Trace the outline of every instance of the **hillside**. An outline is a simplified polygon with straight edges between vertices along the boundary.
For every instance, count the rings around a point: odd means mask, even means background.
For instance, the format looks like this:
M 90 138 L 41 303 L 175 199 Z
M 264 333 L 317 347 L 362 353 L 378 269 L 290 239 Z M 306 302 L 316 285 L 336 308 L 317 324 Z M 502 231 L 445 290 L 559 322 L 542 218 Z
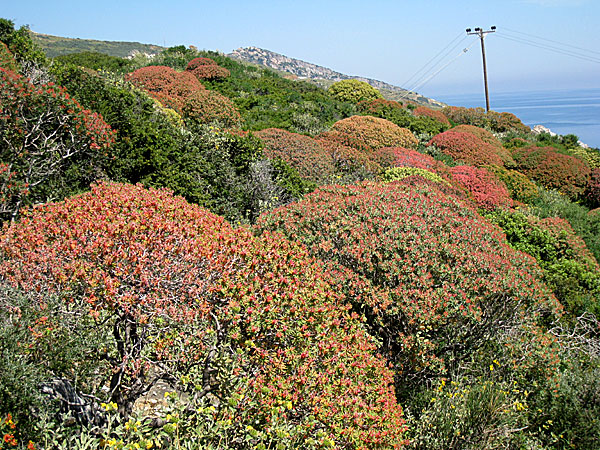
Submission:
M 436 108 L 446 106 L 444 103 L 434 100 L 385 82 L 369 78 L 347 75 L 328 68 L 256 47 L 237 48 L 227 56 L 232 58 L 271 68 L 275 70 L 292 74 L 302 79 L 306 79 L 327 88 L 334 82 L 346 79 L 355 79 L 366 82 L 379 90 L 387 100 L 403 101 L 409 100 L 423 105 Z
M 27 31 L 0 19 L 0 374 L 0 450 L 66 449 L 389 450 L 505 449 L 598 450 L 600 427 L 600 155 L 596 149 L 582 148 L 573 137 L 534 133 L 513 114 L 449 106 L 439 109 L 385 99 L 365 81 L 341 80 L 331 89 L 218 53 L 176 45 L 152 57 L 119 58 L 91 51 L 49 59 L 34 45 Z
M 159 53 L 165 48 L 157 45 L 134 42 L 104 41 L 87 39 L 71 38 L 55 36 L 31 32 L 32 39 L 39 45 L 48 57 L 56 57 L 56 56 L 82 52 L 96 52 L 124 58 L 138 52 L 143 54 L 154 55 Z

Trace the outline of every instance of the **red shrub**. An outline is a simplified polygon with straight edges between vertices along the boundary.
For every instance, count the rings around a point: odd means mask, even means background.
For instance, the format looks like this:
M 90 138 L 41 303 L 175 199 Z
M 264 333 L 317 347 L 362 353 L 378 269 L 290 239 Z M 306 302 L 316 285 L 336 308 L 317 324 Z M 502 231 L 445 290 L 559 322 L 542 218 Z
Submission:
M 416 147 L 418 140 L 409 130 L 398 126 L 387 120 L 370 116 L 353 116 L 334 123 L 329 134 L 323 135 L 325 138 L 334 137 L 343 144 L 363 151 L 370 152 L 379 148 L 386 147 Z
M 225 127 L 235 127 L 239 125 L 241 121 L 241 117 L 237 109 L 230 99 L 215 91 L 207 90 L 201 90 L 195 92 L 186 99 L 182 109 L 184 116 L 190 120 L 202 123 L 209 123 L 216 122 Z
M 147 190 L 137 185 L 103 184 L 89 192 L 60 203 L 43 205 L 5 231 L 0 242 L 0 273 L 4 280 L 25 290 L 44 308 L 44 295 L 54 292 L 62 303 L 61 315 L 49 317 L 43 337 L 50 340 L 57 327 L 65 326 L 64 317 L 91 317 L 94 332 L 117 336 L 81 358 L 96 358 L 98 369 L 91 384 L 80 383 L 82 389 L 98 385 L 97 395 L 107 396 L 102 389 L 112 381 L 110 399 L 126 410 L 151 382 L 164 375 L 173 380 L 189 379 L 187 387 L 202 398 L 201 389 L 208 389 L 220 399 L 220 407 L 213 412 L 214 423 L 223 423 L 217 436 L 229 442 L 245 442 L 253 446 L 246 428 L 251 426 L 268 434 L 272 424 L 289 422 L 289 444 L 300 449 L 306 439 L 330 438 L 337 448 L 389 448 L 402 446 L 405 426 L 391 387 L 392 377 L 383 360 L 374 356 L 374 346 L 356 315 L 349 313 L 341 298 L 324 281 L 323 270 L 296 245 L 272 233 L 257 239 L 244 229 L 234 229 L 222 219 L 163 190 Z M 62 376 L 70 377 L 80 367 L 69 365 Z M 103 352 L 113 356 L 100 363 Z
M 433 137 L 427 145 L 434 145 L 439 148 L 442 152 L 457 161 L 476 166 L 491 165 L 503 166 L 503 162 L 493 146 L 484 142 L 478 137 L 472 134 L 449 130 Z
M 451 131 L 471 133 L 479 138 L 484 142 L 492 146 L 500 157 L 506 167 L 514 167 L 515 163 L 509 150 L 504 147 L 501 141 L 494 136 L 494 134 L 487 130 L 482 128 L 470 125 L 459 125 L 449 130 Z
M 188 64 L 186 68 L 186 70 L 190 71 L 196 69 L 197 67 L 204 66 L 216 66 L 217 64 L 215 61 L 209 58 L 202 57 L 198 57 L 191 60 Z
M 423 106 L 419 106 L 412 112 L 416 116 L 421 116 L 430 117 L 445 125 L 450 125 L 450 122 L 443 112 L 439 110 L 434 110 L 430 108 Z
M 332 180 L 335 170 L 334 161 L 332 155 L 321 146 L 320 142 L 310 137 L 274 128 L 270 128 L 253 133 L 264 142 L 265 146 L 264 151 L 266 156 L 271 159 L 280 158 L 291 166 L 298 170 L 299 174 L 304 178 L 319 183 L 326 183 Z
M 205 89 L 195 76 L 187 72 L 178 72 L 169 67 L 163 66 L 149 66 L 137 70 L 130 74 L 126 75 L 126 79 L 145 91 L 164 105 L 181 112 L 185 101 L 194 93 Z
M 453 123 L 460 124 L 472 125 L 483 128 L 487 127 L 496 132 L 514 131 L 527 133 L 530 132 L 530 128 L 526 126 L 513 114 L 505 112 L 500 113 L 493 111 L 486 113 L 483 108 L 468 108 L 451 106 L 443 109 L 442 111 Z
M 487 210 L 493 210 L 499 207 L 506 207 L 512 204 L 510 196 L 505 186 L 499 181 L 495 175 L 484 168 L 477 168 L 470 166 L 457 166 L 450 168 L 454 180 L 464 186 L 472 195 L 478 207 Z
M 514 149 L 513 156 L 517 164 L 517 168 L 526 175 L 535 180 L 547 188 L 556 189 L 572 198 L 576 198 L 583 193 L 588 181 L 591 172 L 589 167 L 586 162 L 576 157 L 559 153 L 552 147 L 542 147 L 531 146 Z
M 589 179 L 587 184 L 586 191 L 586 195 L 587 199 L 592 207 L 596 207 L 600 206 L 600 168 L 596 168 L 591 171 Z
M 89 170 L 93 172 L 90 176 L 99 176 L 99 161 L 102 157 L 102 150 L 109 148 L 114 141 L 114 132 L 104 121 L 102 116 L 85 109 L 62 88 L 52 83 L 36 87 L 23 77 L 11 71 L 0 68 L 0 184 L 0 215 L 3 219 L 15 217 L 20 208 L 31 201 L 35 202 L 46 201 L 49 192 L 36 193 L 38 189 L 42 188 L 46 182 L 60 176 L 71 161 L 87 161 L 80 167 L 79 171 Z
M 420 153 L 416 150 L 399 147 L 384 147 L 375 151 L 370 155 L 371 159 L 385 168 L 394 167 L 411 167 L 424 169 L 443 175 L 448 173 L 448 168 L 442 163 L 436 160 L 431 156 Z
M 557 312 L 560 306 L 541 282 L 541 272 L 531 257 L 511 249 L 506 243 L 503 233 L 461 202 L 443 194 L 435 187 L 420 183 L 415 186 L 408 186 L 400 183 L 378 184 L 364 182 L 358 185 L 322 187 L 299 202 L 287 205 L 259 218 L 256 230 L 280 230 L 287 236 L 305 244 L 311 253 L 325 262 L 329 277 L 353 302 L 354 307 L 366 315 L 367 324 L 382 342 L 382 351 L 395 365 L 400 381 L 396 388 L 405 390 L 410 379 L 423 378 L 430 374 L 446 374 L 452 369 L 445 364 L 460 365 L 460 360 L 470 358 L 486 340 L 482 338 L 482 333 L 489 339 L 502 339 L 504 325 L 517 319 L 522 308 L 527 310 L 521 318 L 528 321 L 537 317 L 536 311 L 547 309 Z
M 327 139 L 325 132 L 320 137 L 316 139 L 320 146 L 331 155 L 335 169 L 336 178 L 344 182 L 351 182 L 375 178 L 381 171 L 381 166 L 369 158 L 365 153 L 337 142 L 333 139 Z
M 198 80 L 212 80 L 223 79 L 229 77 L 230 73 L 228 69 L 215 65 L 201 65 L 194 69 L 190 71 Z
M 387 110 L 404 110 L 402 103 L 396 101 L 388 100 L 382 98 L 380 99 L 364 100 L 359 102 L 357 105 L 357 108 L 359 112 L 368 114 L 373 115 L 377 115 Z
M 14 72 L 18 72 L 18 66 L 12 54 L 8 48 L 4 43 L 0 41 L 0 67 Z

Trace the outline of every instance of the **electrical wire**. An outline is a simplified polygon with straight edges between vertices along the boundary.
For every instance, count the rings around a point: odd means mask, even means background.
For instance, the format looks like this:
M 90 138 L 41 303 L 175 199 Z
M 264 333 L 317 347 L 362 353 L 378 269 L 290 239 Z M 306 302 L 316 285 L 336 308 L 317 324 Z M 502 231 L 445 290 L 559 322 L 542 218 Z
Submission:
M 433 73 L 427 78 L 411 89 L 406 91 L 406 92 L 399 100 L 405 99 L 410 92 L 414 92 L 424 86 L 428 82 L 436 76 L 443 70 L 455 61 L 461 56 L 469 51 L 470 49 L 477 41 L 475 40 L 469 47 L 465 48 L 457 55 L 453 59 L 449 61 L 443 66 Z
M 451 52 L 457 45 L 460 45 L 465 38 L 464 34 L 461 32 L 441 50 L 416 72 L 407 80 L 401 86 L 407 86 L 411 82 L 412 82 L 415 77 L 424 70 L 435 60 L 444 52 L 451 46 L 455 43 L 454 42 L 463 37 L 463 39 L 451 49 L 447 53 Z M 445 58 L 447 55 L 446 53 L 441 59 Z
M 600 55 L 600 52 L 587 49 L 569 44 L 563 43 L 562 42 L 527 33 L 521 31 L 515 30 L 505 27 L 501 29 L 511 32 L 531 37 L 537 39 L 554 43 L 562 46 L 569 47 L 586 52 Z
M 521 38 L 517 38 L 505 35 L 498 33 L 497 36 L 503 39 L 509 40 L 539 48 L 557 53 L 568 56 L 591 62 L 600 63 L 600 58 L 596 58 L 575 53 L 562 49 L 552 46 L 550 46 Z

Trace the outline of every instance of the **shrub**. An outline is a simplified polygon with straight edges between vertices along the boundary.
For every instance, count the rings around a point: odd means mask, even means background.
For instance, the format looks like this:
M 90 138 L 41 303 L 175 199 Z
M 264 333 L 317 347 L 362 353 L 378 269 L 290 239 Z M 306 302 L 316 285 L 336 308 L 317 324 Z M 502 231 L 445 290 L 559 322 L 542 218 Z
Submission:
M 441 176 L 447 178 L 449 177 L 449 171 L 447 166 L 441 162 L 437 161 L 431 156 L 420 153 L 415 150 L 398 147 L 384 147 L 372 153 L 371 158 L 384 168 L 393 167 L 408 167 L 424 169 L 436 173 Z
M 397 181 L 402 180 L 408 177 L 417 176 L 422 177 L 426 179 L 437 183 L 444 184 L 450 187 L 450 183 L 442 178 L 438 175 L 428 170 L 422 168 L 408 167 L 392 167 L 385 171 L 382 177 L 383 181 L 388 182 Z
M 513 156 L 517 164 L 517 168 L 526 175 L 548 188 L 558 190 L 572 198 L 576 198 L 583 193 L 590 174 L 590 170 L 586 163 L 580 159 L 566 154 L 559 153 L 552 147 L 545 147 L 529 146 L 513 150 Z
M 290 447 L 391 448 L 403 445 L 404 421 L 390 389 L 391 375 L 384 362 L 373 355 L 375 348 L 356 315 L 349 312 L 342 297 L 325 284 L 323 271 L 302 249 L 272 233 L 256 240 L 245 229 L 234 229 L 223 220 L 162 190 L 146 190 L 138 185 L 100 184 L 89 193 L 58 203 L 42 206 L 4 231 L 0 246 L 2 279 L 30 293 L 31 308 L 43 309 L 45 296 L 51 292 L 60 300 L 57 311 L 40 324 L 19 323 L 23 328 L 31 327 L 33 346 L 13 355 L 36 367 L 55 366 L 55 376 L 75 380 L 82 392 L 114 405 L 126 419 L 136 398 L 161 378 L 188 395 L 178 417 L 182 427 L 177 439 L 190 440 L 211 447 L 225 443 L 232 448 L 283 445 Z M 90 327 L 83 330 L 93 351 L 71 354 L 68 361 L 48 361 L 42 349 L 62 336 L 75 338 L 74 327 L 81 331 L 77 317 Z M 220 426 L 205 434 L 207 420 Z M 97 368 L 87 376 L 83 370 L 92 364 Z M 171 437 L 164 445 L 175 444 Z
M 589 179 L 587 184 L 585 193 L 587 201 L 592 208 L 600 206 L 600 168 L 596 168 L 591 171 Z
M 186 99 L 183 106 L 183 113 L 185 118 L 198 123 L 216 123 L 226 128 L 239 126 L 241 121 L 241 117 L 237 109 L 230 99 L 215 91 L 204 90 L 200 90 L 195 92 Z
M 60 55 L 53 58 L 53 62 L 57 62 L 63 64 L 72 64 L 80 67 L 84 67 L 95 70 L 107 70 L 112 72 L 121 73 L 131 70 L 132 66 L 132 61 L 129 59 L 113 56 L 102 53 L 90 51 L 84 51 L 86 52 L 72 53 L 65 55 Z
M 306 136 L 272 128 L 259 131 L 253 134 L 263 141 L 265 156 L 271 159 L 279 158 L 286 162 L 291 166 L 297 169 L 301 176 L 306 179 L 318 183 L 326 183 L 331 181 L 335 171 L 334 161 L 332 155 L 324 149 L 318 140 Z
M 424 106 L 419 106 L 412 112 L 416 116 L 421 116 L 430 117 L 445 125 L 451 125 L 448 119 L 441 111 L 432 109 Z
M 509 192 L 512 199 L 518 202 L 530 203 L 539 197 L 539 188 L 525 175 L 518 171 L 496 166 L 486 166 L 485 168 L 496 175 L 497 178 L 505 185 Z
M 185 103 L 194 93 L 204 90 L 204 86 L 199 82 L 197 78 L 187 72 L 177 72 L 169 67 L 163 66 L 149 66 L 138 69 L 127 75 L 126 79 L 145 91 L 164 105 L 172 108 L 178 111 L 182 111 Z
M 504 165 L 508 168 L 514 167 L 515 163 L 511 155 L 510 151 L 504 148 L 502 142 L 498 139 L 490 132 L 488 130 L 470 125 L 459 125 L 451 129 L 453 131 L 470 133 L 480 138 L 484 142 L 494 147 L 495 150 L 502 160 Z
M 516 132 L 527 133 L 531 131 L 529 127 L 525 126 L 515 115 L 505 112 L 500 113 L 493 111 L 486 113 L 483 108 L 469 108 L 450 106 L 443 109 L 442 111 L 449 120 L 457 124 L 472 125 L 482 128 L 488 128 L 495 132 L 508 132 L 512 131 Z
M 514 248 L 532 255 L 537 261 L 544 271 L 544 278 L 548 286 L 552 288 L 556 296 L 565 307 L 571 320 L 587 311 L 596 314 L 600 313 L 600 306 L 597 301 L 600 295 L 600 267 L 592 254 L 588 249 L 581 237 L 577 236 L 570 225 L 566 220 L 555 217 L 542 219 L 516 211 L 498 211 L 487 216 L 502 228 L 506 235 L 508 243 Z
M 333 83 L 328 89 L 329 94 L 336 99 L 344 102 L 357 103 L 361 101 L 377 99 L 382 97 L 381 93 L 375 88 L 366 82 L 353 79 L 346 79 Z
M 539 280 L 541 274 L 533 259 L 508 247 L 501 231 L 455 198 L 445 195 L 436 187 L 420 183 L 414 186 L 397 183 L 377 184 L 365 182 L 359 185 L 322 187 L 302 200 L 260 217 L 256 226 L 257 231 L 278 230 L 306 245 L 312 255 L 323 260 L 332 282 L 351 299 L 355 310 L 365 315 L 369 329 L 379 340 L 382 352 L 393 364 L 397 372 L 396 388 L 401 397 L 431 376 L 449 376 L 474 354 L 491 342 L 507 338 L 503 333 L 521 320 L 534 320 L 542 312 L 561 307 Z M 521 307 L 528 311 L 521 317 Z M 541 370 L 554 370 L 549 365 Z
M 484 168 L 478 168 L 470 166 L 458 166 L 450 168 L 453 179 L 464 186 L 472 195 L 478 207 L 487 210 L 493 210 L 497 208 L 512 206 L 512 202 L 507 189 L 496 177 L 495 175 Z
M 383 98 L 377 98 L 373 99 L 360 101 L 357 105 L 357 110 L 362 114 L 385 118 L 390 121 L 391 119 L 383 116 L 388 115 L 393 115 L 394 112 L 399 112 L 405 116 L 406 111 L 401 102 L 391 100 L 387 100 Z
M 331 132 L 323 136 L 327 138 L 332 138 L 343 144 L 366 152 L 370 152 L 383 147 L 405 147 L 409 148 L 417 146 L 418 141 L 409 130 L 401 128 L 389 121 L 382 119 L 369 116 L 351 116 L 353 117 L 341 120 L 333 124 Z
M 491 165 L 503 166 L 503 162 L 493 146 L 484 142 L 478 137 L 472 134 L 449 130 L 433 137 L 427 145 L 430 146 L 434 145 L 445 154 L 451 157 L 455 160 L 467 164 L 476 166 Z
M 0 172 L 0 215 L 2 219 L 15 218 L 21 207 L 74 193 L 87 187 L 89 183 L 102 176 L 101 167 L 104 154 L 114 141 L 113 132 L 100 115 L 85 109 L 65 92 L 64 88 L 51 84 L 36 87 L 14 72 L 0 68 L 0 137 L 3 142 L 0 152 L 1 157 Z
M 336 180 L 343 183 L 350 182 L 361 181 L 375 178 L 381 171 L 381 166 L 366 155 L 365 153 L 353 148 L 342 144 L 333 139 L 327 139 L 327 133 L 323 133 L 320 137 L 316 139 L 320 146 L 331 155 L 335 170 Z
M 12 71 L 16 73 L 18 71 L 18 67 L 16 62 L 12 54 L 4 43 L 0 41 L 0 68 L 4 68 L 4 69 Z
M 187 65 L 186 70 L 191 71 L 199 67 L 204 66 L 217 66 L 218 64 L 212 59 L 204 57 L 198 57 L 189 61 Z

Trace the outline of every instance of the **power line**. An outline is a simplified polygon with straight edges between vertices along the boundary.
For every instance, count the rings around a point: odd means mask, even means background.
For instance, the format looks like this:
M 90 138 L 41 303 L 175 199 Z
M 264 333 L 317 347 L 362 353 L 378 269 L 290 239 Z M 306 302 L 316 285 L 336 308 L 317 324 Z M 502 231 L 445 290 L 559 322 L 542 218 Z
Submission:
M 439 52 L 433 57 L 407 80 L 401 86 L 406 86 L 421 72 L 425 69 L 444 52 L 451 46 L 459 39 L 463 36 L 463 39 L 455 45 L 445 54 L 439 59 L 444 59 L 452 50 L 462 43 L 466 38 L 460 33 L 451 41 Z M 415 82 L 418 83 L 423 76 L 422 74 Z M 426 70 L 428 72 L 434 68 L 432 67 Z M 437 62 L 434 66 L 438 64 Z M 427 74 L 425 72 L 425 77 Z
M 475 42 L 468 47 L 461 50 L 459 54 L 455 56 L 452 60 L 448 61 L 445 65 L 440 68 L 435 72 L 431 74 L 428 78 L 424 80 L 419 84 L 409 90 L 412 91 L 416 91 L 416 90 L 421 88 L 428 82 L 443 70 L 455 61 L 461 56 L 465 53 L 467 53 L 474 44 Z
M 555 52 L 556 53 L 576 58 L 590 62 L 600 63 L 600 58 L 593 57 L 579 54 L 575 53 L 569 51 L 544 44 L 528 40 L 521 38 L 517 38 L 500 34 L 498 36 L 505 39 L 542 49 Z
M 592 53 L 600 55 L 600 52 L 587 49 L 569 44 L 563 43 L 562 42 L 546 38 L 523 32 L 515 30 L 505 27 L 502 29 L 507 31 L 528 36 L 533 38 L 550 42 L 564 46 L 569 47 L 586 52 Z

